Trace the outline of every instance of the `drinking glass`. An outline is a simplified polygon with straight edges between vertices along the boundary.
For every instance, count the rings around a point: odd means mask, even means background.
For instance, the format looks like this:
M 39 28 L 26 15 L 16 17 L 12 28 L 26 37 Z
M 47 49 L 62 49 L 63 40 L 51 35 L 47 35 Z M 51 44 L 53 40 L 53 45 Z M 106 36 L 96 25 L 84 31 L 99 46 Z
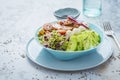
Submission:
M 102 0 L 83 0 L 83 14 L 88 17 L 97 17 L 101 15 L 102 9 Z

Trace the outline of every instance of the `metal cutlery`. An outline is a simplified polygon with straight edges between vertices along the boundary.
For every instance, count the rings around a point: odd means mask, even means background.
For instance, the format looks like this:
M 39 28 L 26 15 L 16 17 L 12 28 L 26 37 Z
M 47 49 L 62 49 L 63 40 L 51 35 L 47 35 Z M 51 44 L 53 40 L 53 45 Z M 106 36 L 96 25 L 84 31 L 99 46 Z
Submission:
M 116 36 L 113 30 L 112 29 L 112 28 L 109 22 L 104 22 L 103 24 L 104 30 L 106 35 L 111 36 L 112 36 L 116 43 L 120 51 L 120 45 L 117 38 L 116 37 Z

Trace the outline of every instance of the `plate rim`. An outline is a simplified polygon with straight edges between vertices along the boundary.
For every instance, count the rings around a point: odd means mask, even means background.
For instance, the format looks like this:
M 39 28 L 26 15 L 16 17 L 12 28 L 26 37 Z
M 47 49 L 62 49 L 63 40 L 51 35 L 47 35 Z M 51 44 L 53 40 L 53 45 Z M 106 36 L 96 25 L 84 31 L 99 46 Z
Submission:
M 45 65 L 41 64 L 38 62 L 34 60 L 33 59 L 30 55 L 28 49 L 29 46 L 32 41 L 36 39 L 33 37 L 28 41 L 28 42 L 26 46 L 26 54 L 29 59 L 34 63 L 44 68 L 58 71 L 78 71 L 85 70 L 89 69 L 94 68 L 102 64 L 108 60 L 113 53 L 113 51 L 112 47 L 110 47 L 111 49 L 110 48 L 111 52 L 110 50 L 111 53 L 104 59 L 98 64 L 91 66 L 80 69 L 59 69 L 51 67 L 49 67 Z M 106 37 L 104 38 L 108 40 L 108 38 Z M 111 44 L 109 40 L 110 46 Z M 104 43 L 103 42 L 103 44 L 104 44 Z

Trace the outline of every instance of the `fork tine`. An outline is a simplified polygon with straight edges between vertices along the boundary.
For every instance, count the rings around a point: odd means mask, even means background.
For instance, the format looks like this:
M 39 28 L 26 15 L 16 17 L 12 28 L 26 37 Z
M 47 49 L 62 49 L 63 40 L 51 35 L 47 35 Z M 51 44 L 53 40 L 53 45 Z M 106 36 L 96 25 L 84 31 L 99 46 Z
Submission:
M 109 29 L 110 31 L 110 26 L 108 25 L 110 25 L 107 21 L 106 23 L 107 27 L 106 25 L 108 31 Z
M 109 22 L 108 23 L 109 30 L 112 30 L 112 28 Z
M 106 21 L 106 26 L 107 30 L 110 30 L 109 25 L 108 21 L 107 23 Z
M 109 30 L 107 28 L 107 23 L 105 22 L 104 21 L 103 26 L 105 31 Z
M 105 23 L 103 23 L 103 27 L 105 31 L 106 30 L 105 25 Z
M 111 26 L 109 22 L 105 22 L 103 23 L 104 29 L 105 31 L 112 30 Z

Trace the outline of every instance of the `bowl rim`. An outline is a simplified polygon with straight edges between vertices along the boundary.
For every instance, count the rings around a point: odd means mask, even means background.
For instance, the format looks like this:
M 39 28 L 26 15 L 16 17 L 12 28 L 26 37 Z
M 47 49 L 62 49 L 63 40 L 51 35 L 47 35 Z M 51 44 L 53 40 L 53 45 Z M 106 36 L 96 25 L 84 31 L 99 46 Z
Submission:
M 39 43 L 38 36 L 37 36 L 39 31 L 43 27 L 41 26 L 36 30 L 36 32 L 35 32 L 35 39 L 37 41 L 38 44 L 44 48 L 48 50 L 51 50 L 55 52 L 60 52 L 62 53 L 65 54 L 65 52 L 67 52 L 67 53 L 74 53 L 74 54 L 77 53 L 78 54 L 78 52 L 80 53 L 87 52 L 98 48 L 103 42 L 105 38 L 105 34 L 104 31 L 102 30 L 102 28 L 96 26 L 97 26 L 91 23 L 89 23 L 87 22 L 88 25 L 91 25 L 97 28 L 99 31 L 102 32 L 102 36 L 99 33 L 101 40 L 100 43 L 96 47 L 85 50 L 82 50 L 82 51 L 62 51 L 62 50 L 54 50 L 54 49 L 48 48 L 42 45 L 42 44 L 40 44 L 40 42 Z M 54 23 L 58 21 L 54 21 L 49 23 Z M 94 29 L 91 29 L 94 30 Z M 59 21 L 59 20 L 58 20 Z M 102 37 L 102 38 L 101 38 Z

